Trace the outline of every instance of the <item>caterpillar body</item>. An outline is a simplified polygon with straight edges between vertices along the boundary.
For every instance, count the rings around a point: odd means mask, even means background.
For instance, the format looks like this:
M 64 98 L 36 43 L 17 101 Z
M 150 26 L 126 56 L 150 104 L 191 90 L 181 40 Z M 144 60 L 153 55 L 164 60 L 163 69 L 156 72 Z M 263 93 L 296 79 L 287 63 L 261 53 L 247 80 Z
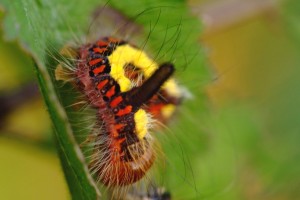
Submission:
M 154 145 L 155 141 L 151 132 L 155 128 L 157 123 L 166 123 L 173 114 L 176 108 L 181 102 L 182 95 L 179 87 L 173 78 L 171 77 L 174 71 L 174 66 L 170 63 L 166 63 L 159 65 L 153 60 L 143 51 L 125 41 L 111 37 L 103 37 L 92 43 L 84 44 L 76 48 L 72 47 L 67 49 L 67 55 L 72 54 L 73 65 L 67 67 L 62 63 L 58 65 L 55 71 L 56 79 L 65 81 L 72 80 L 73 84 L 83 95 L 90 107 L 96 111 L 96 124 L 93 130 L 94 134 L 88 135 L 85 143 L 93 148 L 87 161 L 91 173 L 94 174 L 96 180 L 109 188 L 125 188 L 141 180 L 142 178 L 147 177 L 147 173 L 155 161 L 156 155 Z M 117 196 L 123 196 L 126 191 L 118 192 Z

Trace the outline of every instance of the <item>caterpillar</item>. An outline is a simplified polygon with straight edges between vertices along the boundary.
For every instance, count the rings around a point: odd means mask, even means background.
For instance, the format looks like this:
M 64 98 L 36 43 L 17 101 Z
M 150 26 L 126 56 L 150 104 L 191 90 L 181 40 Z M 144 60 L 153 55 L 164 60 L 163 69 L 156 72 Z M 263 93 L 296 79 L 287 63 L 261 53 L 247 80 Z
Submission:
M 94 42 L 81 45 L 77 47 L 68 47 L 62 51 L 65 56 L 71 56 L 72 63 L 71 66 L 63 63 L 59 64 L 55 71 L 55 76 L 57 81 L 70 81 L 80 93 L 84 96 L 85 100 L 92 109 L 96 111 L 96 124 L 92 131 L 95 133 L 88 135 L 84 143 L 92 148 L 88 161 L 89 168 L 96 180 L 110 189 L 118 188 L 112 198 L 122 198 L 130 186 L 146 177 L 156 158 L 156 154 L 154 146 L 155 140 L 151 132 L 155 129 L 155 123 L 166 123 L 173 114 L 176 108 L 180 104 L 182 97 L 182 93 L 175 80 L 171 77 L 175 70 L 173 64 L 169 63 L 164 63 L 159 65 L 153 60 L 142 50 L 124 40 L 108 36 L 99 39 Z

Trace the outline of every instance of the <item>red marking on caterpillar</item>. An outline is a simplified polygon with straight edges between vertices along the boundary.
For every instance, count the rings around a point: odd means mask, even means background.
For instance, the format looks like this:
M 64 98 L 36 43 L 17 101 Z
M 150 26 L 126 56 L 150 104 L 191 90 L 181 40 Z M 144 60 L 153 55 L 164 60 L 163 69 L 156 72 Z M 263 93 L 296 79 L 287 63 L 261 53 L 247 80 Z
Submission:
M 97 87 L 100 91 L 108 82 L 108 80 L 106 79 L 102 81 L 97 84 Z
M 92 66 L 102 61 L 104 59 L 99 59 L 101 58 L 89 61 L 89 65 Z
M 111 101 L 110 106 L 110 107 L 114 108 L 115 107 L 120 103 L 124 100 L 123 99 L 122 96 L 119 96 L 115 98 Z

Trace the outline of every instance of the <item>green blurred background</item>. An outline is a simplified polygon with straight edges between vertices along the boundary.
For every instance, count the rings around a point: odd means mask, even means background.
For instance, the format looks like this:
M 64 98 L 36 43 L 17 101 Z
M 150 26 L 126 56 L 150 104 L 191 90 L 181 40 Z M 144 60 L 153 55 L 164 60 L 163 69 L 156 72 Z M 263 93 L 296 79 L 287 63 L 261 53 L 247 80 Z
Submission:
M 177 184 L 166 185 L 173 195 L 174 199 L 246 199 L 277 200 L 300 199 L 300 139 L 300 70 L 300 2 L 296 0 L 214 0 L 198 1 L 192 0 L 188 2 L 192 11 L 203 23 L 203 34 L 199 36 L 199 42 L 203 46 L 207 59 L 207 65 L 213 76 L 201 93 L 205 93 L 208 98 L 203 100 L 196 96 L 188 101 L 179 119 L 190 121 L 190 127 L 182 127 L 180 124 L 170 128 L 176 133 L 184 130 L 189 132 L 184 138 L 179 137 L 189 161 L 184 161 L 182 157 L 173 161 L 176 169 L 177 162 L 190 163 L 192 169 L 185 166 L 191 177 L 190 191 L 180 186 L 185 177 L 177 179 Z M 70 197 L 52 139 L 51 124 L 42 99 L 37 91 L 25 95 L 8 110 L 1 109 L 0 138 L 0 199 L 69 199 Z M 22 51 L 16 42 L 5 42 L 1 36 L 0 47 L 0 91 L 2 108 L 8 97 L 13 97 L 28 87 L 35 91 L 32 85 L 36 80 L 32 65 L 32 59 Z M 196 106 L 199 101 L 205 101 L 209 110 L 197 110 L 197 115 L 188 111 Z M 191 80 L 184 76 L 182 81 L 195 91 L 203 88 L 196 88 L 193 82 L 202 80 Z M 201 115 L 201 122 L 196 118 Z

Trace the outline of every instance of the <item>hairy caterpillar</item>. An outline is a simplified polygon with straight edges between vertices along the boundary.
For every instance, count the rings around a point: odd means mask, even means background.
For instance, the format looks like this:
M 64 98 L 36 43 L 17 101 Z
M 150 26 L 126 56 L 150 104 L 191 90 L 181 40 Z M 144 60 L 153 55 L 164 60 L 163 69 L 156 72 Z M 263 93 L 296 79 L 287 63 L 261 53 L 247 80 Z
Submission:
M 174 112 L 182 97 L 182 93 L 175 80 L 169 77 L 173 74 L 174 69 L 173 65 L 169 63 L 159 65 L 153 60 L 143 51 L 121 39 L 108 36 L 99 39 L 90 43 L 86 43 L 75 47 L 68 47 L 62 51 L 63 56 L 69 57 L 69 62 L 59 64 L 55 71 L 56 79 L 71 82 L 75 87 L 83 96 L 89 107 L 96 111 L 96 123 L 91 133 L 87 136 L 83 146 L 88 146 L 92 149 L 88 159 L 90 172 L 95 176 L 96 180 L 109 188 L 113 189 L 118 188 L 113 195 L 114 198 L 122 198 L 125 194 L 129 186 L 137 182 L 147 176 L 148 171 L 152 166 L 155 160 L 156 154 L 154 146 L 154 140 L 151 131 L 157 122 L 162 123 L 167 122 Z

